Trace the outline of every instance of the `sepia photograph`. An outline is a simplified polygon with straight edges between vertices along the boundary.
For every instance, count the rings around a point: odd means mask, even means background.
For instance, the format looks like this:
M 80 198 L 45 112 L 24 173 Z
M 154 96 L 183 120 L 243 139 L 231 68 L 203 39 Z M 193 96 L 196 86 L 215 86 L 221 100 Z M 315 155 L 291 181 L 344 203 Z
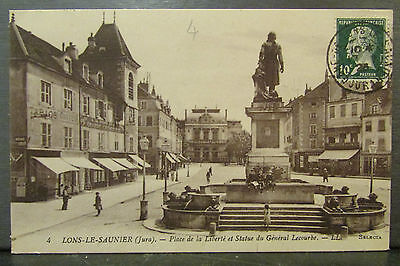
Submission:
M 372 251 L 389 249 L 390 219 L 392 128 L 393 11 L 359 9 L 164 9 L 65 9 L 61 10 L 9 10 L 9 85 L 11 228 L 11 253 L 147 253 L 222 252 Z

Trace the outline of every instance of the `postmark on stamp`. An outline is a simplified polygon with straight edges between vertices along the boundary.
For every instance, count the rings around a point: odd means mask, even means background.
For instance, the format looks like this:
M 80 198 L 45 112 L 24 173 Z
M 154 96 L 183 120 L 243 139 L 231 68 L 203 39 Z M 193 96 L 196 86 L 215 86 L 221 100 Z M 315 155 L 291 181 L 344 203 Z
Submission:
M 391 79 L 392 71 L 392 56 L 393 48 L 390 34 L 386 29 L 386 22 L 385 18 L 337 18 L 336 23 L 336 33 L 330 41 L 327 52 L 327 62 L 328 68 L 335 81 L 343 88 L 358 93 L 365 93 L 386 87 Z

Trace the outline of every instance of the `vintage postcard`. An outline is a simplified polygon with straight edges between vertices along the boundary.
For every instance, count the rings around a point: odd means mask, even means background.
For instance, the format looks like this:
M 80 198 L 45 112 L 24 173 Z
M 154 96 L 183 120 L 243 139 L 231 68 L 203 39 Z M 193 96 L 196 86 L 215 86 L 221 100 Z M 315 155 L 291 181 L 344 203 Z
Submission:
M 119 253 L 329 251 L 384 250 L 389 249 L 391 181 L 393 14 L 391 10 L 119 10 L 9 10 L 9 43 L 11 232 L 12 253 Z

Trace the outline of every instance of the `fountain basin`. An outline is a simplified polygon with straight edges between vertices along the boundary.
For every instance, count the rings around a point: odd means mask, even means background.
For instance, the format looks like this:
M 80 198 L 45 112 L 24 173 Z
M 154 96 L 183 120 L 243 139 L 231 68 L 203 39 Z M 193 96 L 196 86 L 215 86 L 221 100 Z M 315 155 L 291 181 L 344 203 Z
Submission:
M 210 222 L 217 222 L 219 216 L 220 210 L 215 211 L 195 210 L 185 210 L 173 209 L 169 208 L 165 205 L 162 206 L 163 212 L 163 217 L 162 221 L 165 226 L 172 228 L 178 228 L 199 229 L 208 230 Z
M 325 208 L 323 208 L 329 228 L 334 231 L 342 226 L 347 226 L 350 233 L 354 233 L 363 232 L 379 228 L 381 226 L 384 224 L 384 217 L 386 210 L 385 206 L 382 208 L 377 210 L 365 209 L 361 208 L 356 211 L 339 213 L 331 212 Z

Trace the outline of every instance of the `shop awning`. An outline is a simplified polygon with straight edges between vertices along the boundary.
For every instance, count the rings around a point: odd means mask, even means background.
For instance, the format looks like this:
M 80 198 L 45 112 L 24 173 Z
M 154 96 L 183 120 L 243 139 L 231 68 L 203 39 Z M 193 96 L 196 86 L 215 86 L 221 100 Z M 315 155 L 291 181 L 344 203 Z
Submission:
M 71 171 L 78 171 L 79 169 L 69 164 L 58 157 L 31 157 L 33 158 L 40 162 L 43 165 L 49 169 L 53 172 L 57 174 L 58 174 Z
M 82 157 L 62 157 L 63 160 L 68 163 L 76 167 L 83 168 L 98 170 L 104 170 L 98 166 L 90 161 L 86 158 Z
M 166 157 L 165 158 L 169 161 L 171 162 L 169 163 L 176 163 L 176 162 L 170 154 L 171 153 L 166 153 Z
M 128 155 L 131 159 L 135 161 L 139 166 L 143 167 L 143 159 L 141 158 L 137 155 L 130 155 L 132 154 Z M 152 166 L 149 163 L 145 162 L 144 163 L 146 168 L 150 168 Z
M 320 160 L 347 160 L 353 157 L 359 150 L 326 150 L 317 158 Z
M 111 159 L 112 158 L 93 158 L 93 160 L 97 162 L 104 167 L 112 171 L 113 172 L 125 170 L 127 170 L 128 169 L 124 167 L 119 164 Z
M 112 158 L 112 160 L 113 160 L 125 167 L 129 169 L 140 169 L 142 168 L 138 166 L 134 164 L 133 164 L 130 162 L 125 158 Z
M 177 162 L 179 163 L 180 162 L 182 161 L 178 158 L 178 156 L 172 153 L 170 153 L 171 157 Z
M 182 161 L 187 161 L 185 162 L 189 161 L 187 158 L 180 154 L 178 154 L 178 156 L 181 160 Z
M 319 156 L 315 155 L 311 155 L 309 156 L 308 157 L 308 162 L 318 162 L 318 160 Z

